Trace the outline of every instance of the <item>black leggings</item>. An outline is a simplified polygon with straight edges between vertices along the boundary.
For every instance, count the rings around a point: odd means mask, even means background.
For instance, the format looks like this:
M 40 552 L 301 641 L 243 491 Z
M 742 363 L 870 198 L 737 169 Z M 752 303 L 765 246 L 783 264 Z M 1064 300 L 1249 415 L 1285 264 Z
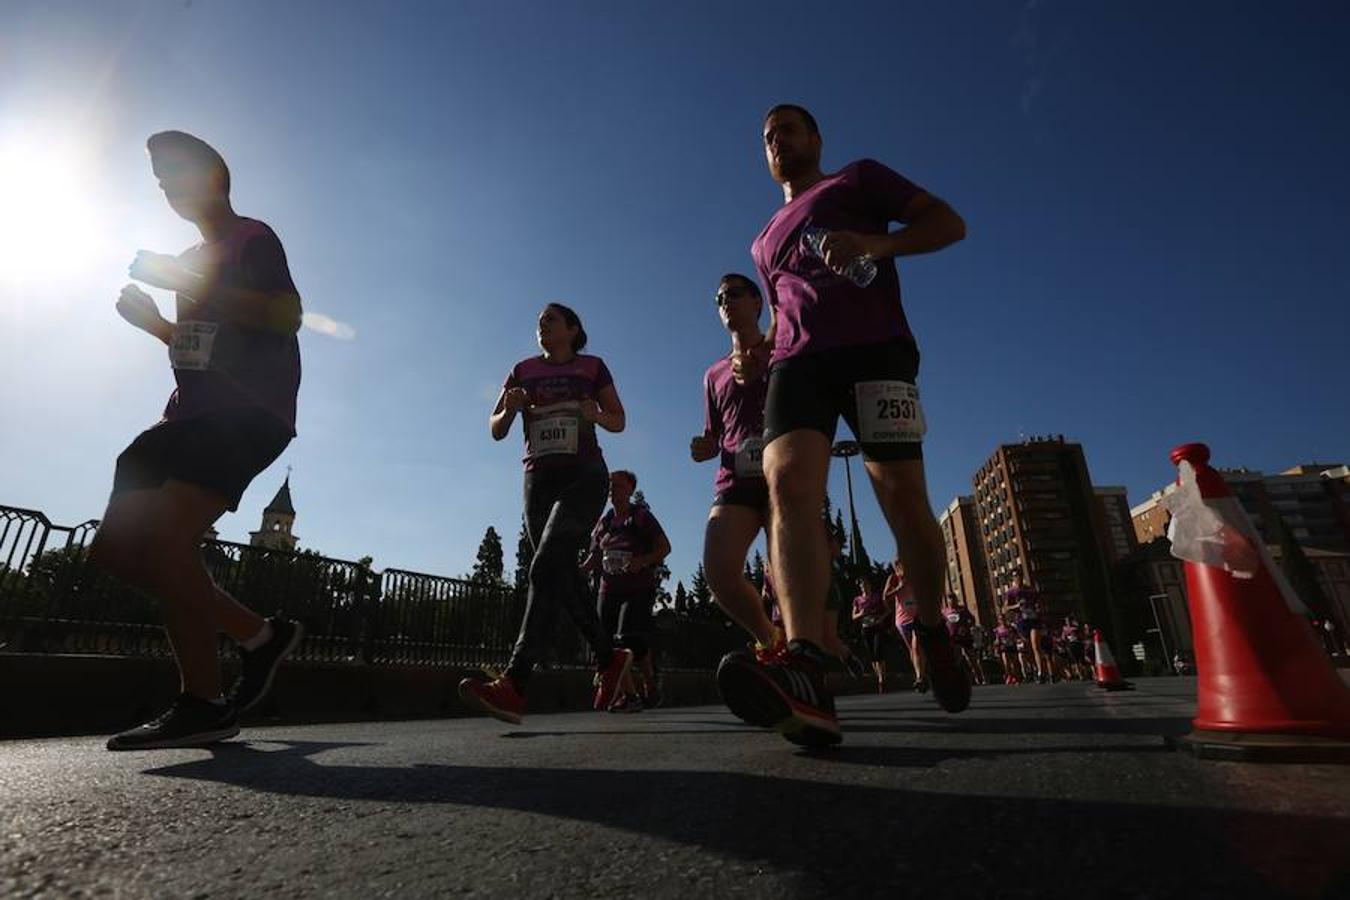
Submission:
M 525 529 L 535 554 L 530 568 L 527 602 L 517 639 L 507 671 L 518 684 L 524 684 L 536 663 L 545 658 L 553 642 L 558 609 L 563 608 L 589 643 L 600 666 L 607 665 L 613 653 L 611 638 L 603 630 L 579 566 L 578 553 L 586 546 L 606 501 L 609 479 L 605 463 L 599 461 L 561 469 L 526 472 L 524 480 Z
M 885 663 L 887 655 L 887 648 L 891 641 L 891 635 L 895 632 L 888 623 L 880 626 L 862 626 L 862 636 L 873 663 Z
M 635 662 L 641 662 L 648 654 L 650 647 L 648 636 L 652 628 L 652 610 L 655 600 L 654 591 L 643 591 L 601 593 L 597 606 L 602 625 L 606 633 L 613 635 L 617 645 L 633 651 Z

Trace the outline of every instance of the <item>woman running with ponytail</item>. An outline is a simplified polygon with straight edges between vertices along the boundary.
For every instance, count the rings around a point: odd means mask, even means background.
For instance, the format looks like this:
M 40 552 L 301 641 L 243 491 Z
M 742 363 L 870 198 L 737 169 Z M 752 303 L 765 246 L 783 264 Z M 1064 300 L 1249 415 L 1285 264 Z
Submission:
M 588 641 L 597 661 L 595 709 L 607 710 L 634 657 L 630 650 L 614 648 L 599 619 L 578 566 L 578 553 L 585 548 L 606 502 L 610 478 L 596 437 L 596 425 L 616 434 L 625 428 L 625 414 L 607 367 L 599 357 L 581 354 L 587 336 L 575 311 L 553 302 L 538 317 L 537 340 L 544 353 L 518 362 L 509 373 L 489 421 L 494 440 L 505 439 L 517 414 L 524 413 L 524 521 L 534 555 L 529 574 L 527 604 L 510 662 L 504 674 L 491 682 L 471 678 L 461 681 L 458 692 L 468 706 L 517 725 L 525 710 L 524 692 L 532 669 L 549 651 L 558 610 L 562 608 Z

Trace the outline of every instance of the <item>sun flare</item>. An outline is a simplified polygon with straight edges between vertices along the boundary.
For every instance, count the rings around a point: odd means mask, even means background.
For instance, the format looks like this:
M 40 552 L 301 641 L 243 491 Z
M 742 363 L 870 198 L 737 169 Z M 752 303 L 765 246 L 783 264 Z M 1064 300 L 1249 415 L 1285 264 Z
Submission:
M 86 155 L 72 144 L 21 131 L 0 133 L 0 284 L 19 286 L 57 282 L 94 264 L 106 244 L 105 209 L 95 167 Z

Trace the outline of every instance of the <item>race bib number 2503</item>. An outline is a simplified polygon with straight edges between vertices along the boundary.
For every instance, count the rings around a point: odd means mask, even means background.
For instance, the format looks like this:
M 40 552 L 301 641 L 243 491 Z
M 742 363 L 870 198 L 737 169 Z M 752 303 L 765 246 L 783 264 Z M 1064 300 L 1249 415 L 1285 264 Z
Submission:
M 169 350 L 169 354 L 172 367 L 179 370 L 206 370 L 211 368 L 212 352 L 219 325 L 213 322 L 190 321 L 174 324 Z
M 920 442 L 926 432 L 926 424 L 916 385 L 901 381 L 872 381 L 857 383 L 854 388 L 857 407 L 858 431 L 857 438 L 862 443 L 909 443 Z

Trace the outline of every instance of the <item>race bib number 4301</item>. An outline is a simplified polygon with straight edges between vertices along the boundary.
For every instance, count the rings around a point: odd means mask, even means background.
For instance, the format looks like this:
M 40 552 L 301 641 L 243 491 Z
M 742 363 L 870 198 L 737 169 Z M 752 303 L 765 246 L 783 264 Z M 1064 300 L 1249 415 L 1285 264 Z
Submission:
M 575 454 L 579 451 L 580 415 L 574 404 L 559 404 L 552 407 L 538 409 L 532 415 L 528 424 L 529 438 L 529 456 L 534 457 L 562 454 Z
M 855 391 L 859 427 L 857 437 L 861 443 L 919 443 L 926 432 L 926 425 L 916 385 L 901 381 L 871 381 L 856 383 Z
M 206 370 L 211 368 L 212 351 L 219 324 L 212 322 L 189 321 L 175 324 L 169 347 L 169 354 L 172 368 L 182 370 Z

